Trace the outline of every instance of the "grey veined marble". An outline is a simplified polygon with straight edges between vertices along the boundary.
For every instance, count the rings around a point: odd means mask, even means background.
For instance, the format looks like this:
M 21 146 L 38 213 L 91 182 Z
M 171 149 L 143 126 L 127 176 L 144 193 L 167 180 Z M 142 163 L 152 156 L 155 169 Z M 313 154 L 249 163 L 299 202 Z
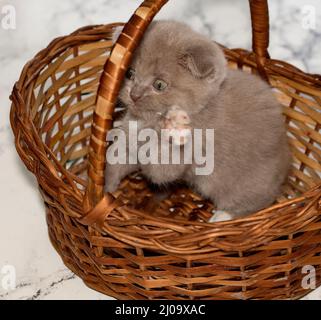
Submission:
M 1 201 L 0 248 L 0 299 L 109 299 L 85 287 L 79 279 L 66 269 L 49 243 L 43 205 L 39 195 L 34 177 L 26 171 L 16 153 L 9 124 L 9 112 L 10 104 L 8 98 L 13 84 L 18 78 L 23 65 L 54 38 L 61 35 L 67 34 L 84 25 L 126 21 L 140 2 L 139 0 L 67 0 L 63 1 L 49 0 L 0 0 L 0 161 L 0 197 Z M 271 32 L 270 54 L 273 58 L 285 60 L 309 72 L 321 73 L 321 0 L 270 0 Z M 251 48 L 250 20 L 247 0 L 171 0 L 158 16 L 163 19 L 175 19 L 187 22 L 196 29 L 210 36 L 217 41 L 229 47 Z M 5 5 L 12 5 L 16 11 L 16 30 L 5 30 L 2 23 L 5 13 L 3 9 Z M 16 274 L 16 290 L 11 290 L 3 279 L 13 266 Z M 305 298 L 321 300 L 321 287 Z

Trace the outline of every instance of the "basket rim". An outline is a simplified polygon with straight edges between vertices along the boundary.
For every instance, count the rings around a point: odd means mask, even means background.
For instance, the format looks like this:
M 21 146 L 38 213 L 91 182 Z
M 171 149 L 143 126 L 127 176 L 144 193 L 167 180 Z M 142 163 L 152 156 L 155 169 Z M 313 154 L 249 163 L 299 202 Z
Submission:
M 47 158 L 49 150 L 37 135 L 37 131 L 30 118 L 25 105 L 23 90 L 32 90 L 32 84 L 47 65 L 51 61 L 68 49 L 81 44 L 104 40 L 104 35 L 107 29 L 112 29 L 118 26 L 123 26 L 125 23 L 110 23 L 112 24 L 91 25 L 80 28 L 68 35 L 56 38 L 49 45 L 34 56 L 24 67 L 18 81 L 16 82 L 10 97 L 12 103 L 10 115 L 12 128 L 15 136 L 15 143 L 19 154 L 17 143 L 18 132 L 14 124 L 14 119 L 19 119 L 22 127 L 28 128 L 33 133 L 29 136 L 36 143 L 41 142 L 41 150 L 38 150 L 38 155 Z M 262 230 L 265 221 L 265 230 L 269 230 L 273 225 L 271 221 L 272 215 L 264 218 L 264 215 L 272 212 L 276 215 L 282 215 L 281 209 L 293 205 L 310 201 L 307 205 L 303 206 L 301 213 L 307 211 L 312 204 L 320 206 L 321 190 L 321 180 L 320 183 L 297 198 L 272 206 L 246 217 L 225 222 L 211 223 L 193 223 L 185 220 L 181 222 L 167 218 L 148 217 L 149 222 L 157 222 L 161 220 L 167 223 L 171 221 L 182 226 L 181 233 L 185 228 L 186 234 L 190 234 L 191 228 L 194 230 L 193 239 L 207 233 L 212 232 L 216 233 L 224 229 L 226 234 L 230 231 L 229 227 L 238 225 L 239 234 L 245 233 L 243 243 L 226 241 L 216 242 L 217 248 L 226 249 L 230 248 L 242 250 L 246 248 L 252 248 L 264 243 L 274 236 L 272 232 L 264 237 L 262 232 L 257 232 L 257 226 L 260 225 Z M 127 234 L 125 225 L 123 232 L 119 232 L 119 227 L 115 228 L 108 223 L 112 219 L 106 218 L 101 228 L 93 226 L 98 231 L 106 232 L 114 237 L 127 244 L 145 248 L 160 249 L 177 254 L 187 255 L 200 252 L 199 247 L 196 251 L 190 247 L 186 249 L 179 249 L 161 241 L 150 240 L 145 238 L 135 241 Z M 266 66 L 269 76 L 280 73 L 291 80 L 290 76 L 304 85 L 308 84 L 313 86 L 317 92 L 321 92 L 321 75 L 309 74 L 290 64 L 279 60 L 268 59 Z M 242 55 L 244 64 L 255 66 L 252 52 L 244 49 L 228 49 L 223 46 L 226 56 L 231 58 L 236 55 Z M 78 219 L 84 217 L 81 208 L 77 211 L 69 207 L 66 201 L 62 201 L 62 206 L 66 210 L 66 214 Z M 143 216 L 143 214 L 125 205 L 113 209 L 113 214 L 120 208 L 133 214 Z M 53 173 L 56 169 L 49 160 L 46 163 Z M 53 174 L 53 178 L 65 183 L 59 176 Z M 247 239 L 252 231 L 254 237 L 251 242 Z M 314 219 L 307 216 L 307 220 L 315 221 L 318 217 L 314 215 Z M 31 164 L 25 163 L 28 169 L 33 172 Z M 17 104 L 21 112 L 17 115 L 16 108 Z M 42 187 L 42 183 L 38 178 L 38 184 Z M 207 252 L 215 251 L 214 247 Z M 290 228 L 286 234 L 292 233 Z M 65 184 L 66 192 L 69 188 Z M 173 234 L 177 232 L 174 227 Z M 278 218 L 274 221 L 277 225 Z M 71 172 L 65 170 L 67 174 Z M 115 220 L 118 215 L 114 215 Z M 319 215 L 321 211 L 319 206 Z

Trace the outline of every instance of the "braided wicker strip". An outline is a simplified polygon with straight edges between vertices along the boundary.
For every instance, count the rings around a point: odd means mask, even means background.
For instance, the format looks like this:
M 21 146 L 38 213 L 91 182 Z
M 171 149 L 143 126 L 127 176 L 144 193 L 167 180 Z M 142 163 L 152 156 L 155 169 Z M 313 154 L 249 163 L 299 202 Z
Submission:
M 90 144 L 91 148 L 90 152 L 88 173 L 89 179 L 86 208 L 90 208 L 98 202 L 103 196 L 105 180 L 104 170 L 106 161 L 106 155 L 107 145 L 106 140 L 107 132 L 112 126 L 113 114 L 119 90 L 126 71 L 132 58 L 134 51 L 138 45 L 145 31 L 155 15 L 168 0 L 147 0 L 142 3 L 128 22 L 118 39 L 114 47 L 110 57 L 105 64 L 103 73 L 101 78 L 93 121 L 93 126 L 95 130 L 93 129 Z

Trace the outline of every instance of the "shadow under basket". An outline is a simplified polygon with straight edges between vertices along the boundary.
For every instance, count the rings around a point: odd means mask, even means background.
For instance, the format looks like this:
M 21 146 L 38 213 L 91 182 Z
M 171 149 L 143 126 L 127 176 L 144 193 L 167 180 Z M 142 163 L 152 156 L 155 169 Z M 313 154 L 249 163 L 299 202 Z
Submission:
M 214 205 L 183 186 L 177 188 L 158 204 L 158 193 L 138 175 L 127 177 L 113 195 L 103 193 L 106 155 L 106 134 L 112 126 L 115 104 L 121 83 L 133 53 L 153 17 L 167 1 L 161 0 L 149 0 L 142 4 L 129 21 L 115 44 L 112 38 L 121 24 L 114 24 L 84 27 L 65 37 L 58 38 L 26 65 L 12 92 L 11 123 L 18 153 L 28 169 L 36 176 L 45 203 L 50 240 L 66 265 L 91 288 L 119 299 L 297 299 L 311 292 L 304 284 L 305 266 L 310 265 L 315 268 L 317 287 L 321 282 L 321 147 L 321 79 L 319 75 L 307 74 L 284 62 L 270 59 L 268 53 L 269 23 L 267 2 L 262 0 L 250 1 L 253 33 L 253 51 L 223 48 L 231 68 L 259 74 L 272 85 L 278 99 L 283 105 L 289 139 L 293 155 L 293 166 L 282 194 L 276 205 L 242 219 L 212 224 L 205 222 L 211 217 Z

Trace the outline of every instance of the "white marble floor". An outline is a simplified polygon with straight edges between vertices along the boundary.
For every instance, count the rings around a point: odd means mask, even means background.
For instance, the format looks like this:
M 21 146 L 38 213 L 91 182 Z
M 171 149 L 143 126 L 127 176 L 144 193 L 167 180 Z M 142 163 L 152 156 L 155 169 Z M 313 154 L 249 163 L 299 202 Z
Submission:
M 54 38 L 61 35 L 67 34 L 84 25 L 106 23 L 118 21 L 126 21 L 140 2 L 139 0 L 94 0 L 90 1 L 72 0 L 59 1 L 55 0 L 0 0 L 0 155 L 0 213 L 1 217 L 0 230 L 0 299 L 110 299 L 89 289 L 65 267 L 49 243 L 47 235 L 44 213 L 44 207 L 38 194 L 36 182 L 32 175 L 26 171 L 16 153 L 9 124 L 9 114 L 10 104 L 8 98 L 14 82 L 18 78 L 23 65 Z M 321 73 L 321 2 L 317 0 L 270 0 L 271 22 L 271 41 L 270 52 L 272 57 L 288 61 L 309 72 Z M 249 48 L 251 43 L 249 12 L 247 0 L 201 0 L 197 1 L 171 0 L 158 17 L 185 21 L 195 28 L 227 46 Z M 16 30 L 5 30 L 5 5 L 13 5 L 16 11 Z M 16 290 L 7 289 L 5 279 L 8 266 L 14 266 L 16 273 Z M 308 295 L 306 299 L 321 299 L 321 287 Z

